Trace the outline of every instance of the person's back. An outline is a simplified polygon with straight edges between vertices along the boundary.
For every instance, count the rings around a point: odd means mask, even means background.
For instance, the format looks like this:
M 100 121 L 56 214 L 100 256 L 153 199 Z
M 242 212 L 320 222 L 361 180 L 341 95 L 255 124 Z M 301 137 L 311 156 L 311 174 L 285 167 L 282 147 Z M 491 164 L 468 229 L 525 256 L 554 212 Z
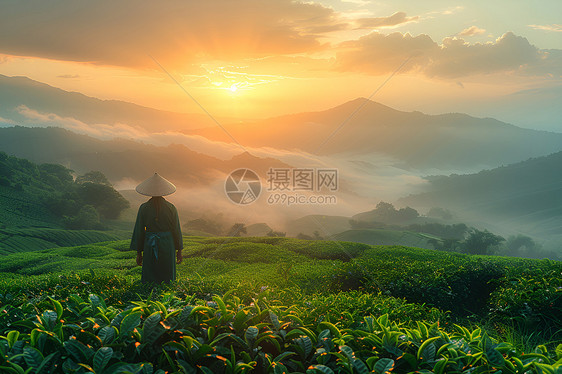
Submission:
M 143 265 L 141 281 L 158 283 L 176 280 L 176 260 L 178 264 L 182 261 L 181 253 L 183 244 L 178 214 L 174 205 L 164 199 L 161 195 L 173 193 L 176 187 L 156 174 L 137 187 L 137 192 L 146 195 L 152 195 L 152 199 L 140 205 L 131 242 L 130 249 L 137 251 L 137 265 Z

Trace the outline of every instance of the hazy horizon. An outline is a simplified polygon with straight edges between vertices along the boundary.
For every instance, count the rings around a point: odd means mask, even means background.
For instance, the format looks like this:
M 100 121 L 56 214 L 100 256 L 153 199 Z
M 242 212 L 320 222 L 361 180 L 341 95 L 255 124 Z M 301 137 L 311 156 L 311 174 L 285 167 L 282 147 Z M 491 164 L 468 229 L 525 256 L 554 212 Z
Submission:
M 559 1 L 544 1 L 539 8 L 530 3 L 494 2 L 388 2 L 326 0 L 307 3 L 286 0 L 229 2 L 218 0 L 201 3 L 174 1 L 167 8 L 152 2 L 124 2 L 118 7 L 110 1 L 80 4 L 64 0 L 55 6 L 36 0 L 33 6 L 40 11 L 28 13 L 28 5 L 16 3 L 4 7 L 0 19 L 0 74 L 26 77 L 64 89 L 107 100 L 114 99 L 181 113 L 203 113 L 200 108 L 184 91 L 189 92 L 212 116 L 232 118 L 268 118 L 284 114 L 323 110 L 360 97 L 368 97 L 395 71 L 395 75 L 372 99 L 399 110 L 429 113 L 461 112 L 480 117 L 491 117 L 523 127 L 560 131 L 560 113 L 557 103 L 561 93 L 562 29 L 556 17 L 562 10 Z

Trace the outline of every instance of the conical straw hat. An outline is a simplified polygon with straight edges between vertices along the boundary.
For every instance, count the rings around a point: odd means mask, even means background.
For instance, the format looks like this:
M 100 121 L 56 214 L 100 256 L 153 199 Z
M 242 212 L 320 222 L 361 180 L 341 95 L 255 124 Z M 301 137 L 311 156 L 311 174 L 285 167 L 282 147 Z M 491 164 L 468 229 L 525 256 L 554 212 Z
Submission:
M 137 192 L 143 195 L 150 196 L 164 196 L 172 194 L 176 191 L 176 187 L 170 182 L 156 173 L 155 174 L 137 186 L 136 189 Z

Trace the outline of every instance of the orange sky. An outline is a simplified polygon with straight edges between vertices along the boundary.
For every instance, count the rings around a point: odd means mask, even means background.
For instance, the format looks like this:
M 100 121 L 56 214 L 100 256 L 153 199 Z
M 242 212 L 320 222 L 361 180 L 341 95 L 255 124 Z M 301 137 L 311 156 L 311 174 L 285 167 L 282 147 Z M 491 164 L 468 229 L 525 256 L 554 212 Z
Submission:
M 324 109 L 358 97 L 369 97 L 406 59 L 410 60 L 372 99 L 402 110 L 418 110 L 428 113 L 459 111 L 480 116 L 493 116 L 527 126 L 531 121 L 509 113 L 520 104 L 508 101 L 512 94 L 524 91 L 529 104 L 544 104 L 543 91 L 559 95 L 562 78 L 562 28 L 554 19 L 562 10 L 558 1 L 545 1 L 538 10 L 531 5 L 516 7 L 506 0 L 490 5 L 480 0 L 471 3 L 434 1 L 414 5 L 410 2 L 333 1 L 299 2 L 284 0 L 261 1 L 257 0 L 188 2 L 175 0 L 166 3 L 125 1 L 117 3 L 108 0 L 82 3 L 65 0 L 53 4 L 36 0 L 3 6 L 0 16 L 0 74 L 25 76 L 66 90 L 77 91 L 100 98 L 125 100 L 152 107 L 182 112 L 201 112 L 199 108 L 183 90 L 187 91 L 215 116 L 235 118 L 253 118 Z M 545 124 L 555 129 L 560 123 L 557 111 L 546 115 Z M 182 85 L 181 89 L 169 75 Z

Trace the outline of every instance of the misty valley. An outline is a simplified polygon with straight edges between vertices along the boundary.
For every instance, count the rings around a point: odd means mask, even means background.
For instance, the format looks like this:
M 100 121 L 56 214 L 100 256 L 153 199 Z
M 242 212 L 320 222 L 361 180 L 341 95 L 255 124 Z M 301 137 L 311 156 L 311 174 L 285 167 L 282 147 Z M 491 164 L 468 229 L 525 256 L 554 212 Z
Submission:
M 458 113 L 434 114 L 398 110 L 363 97 L 324 110 L 245 120 L 165 111 L 116 100 L 102 100 L 21 77 L 0 76 L 0 373 L 275 373 L 561 373 L 562 367 L 562 133 L 520 127 L 493 119 Z M 174 237 L 173 275 L 170 282 L 146 282 L 147 264 L 169 256 L 157 242 L 169 231 L 149 228 L 142 215 L 155 214 L 156 227 L 177 215 L 178 237 Z M 139 247 L 131 240 L 140 228 L 146 237 Z

